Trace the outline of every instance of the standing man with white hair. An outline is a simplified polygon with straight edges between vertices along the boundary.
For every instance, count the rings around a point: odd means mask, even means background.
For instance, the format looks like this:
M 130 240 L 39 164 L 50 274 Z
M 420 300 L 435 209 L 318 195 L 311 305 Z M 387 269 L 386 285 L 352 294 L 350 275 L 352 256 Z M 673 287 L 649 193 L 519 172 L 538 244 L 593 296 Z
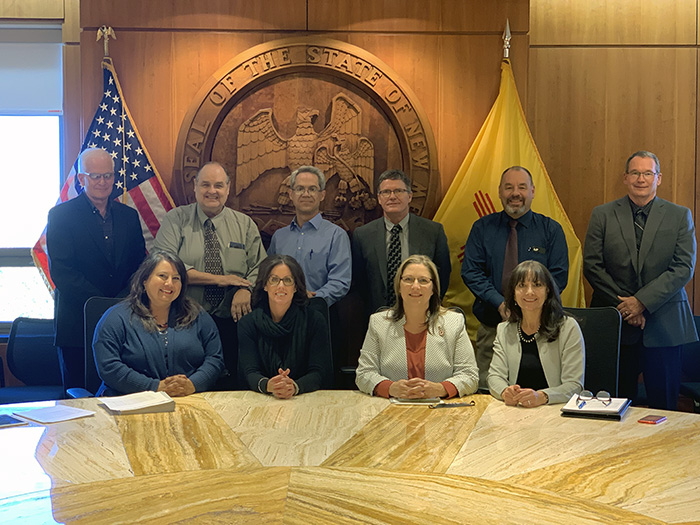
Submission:
M 145 257 L 145 245 L 138 214 L 134 209 L 113 199 L 114 175 L 114 163 L 109 153 L 96 147 L 83 150 L 78 160 L 78 179 L 84 190 L 80 195 L 49 210 L 47 230 L 47 245 L 50 275 L 55 285 L 55 311 L 56 343 L 65 388 L 85 387 L 84 304 L 92 296 L 125 297 L 129 290 L 129 280 Z

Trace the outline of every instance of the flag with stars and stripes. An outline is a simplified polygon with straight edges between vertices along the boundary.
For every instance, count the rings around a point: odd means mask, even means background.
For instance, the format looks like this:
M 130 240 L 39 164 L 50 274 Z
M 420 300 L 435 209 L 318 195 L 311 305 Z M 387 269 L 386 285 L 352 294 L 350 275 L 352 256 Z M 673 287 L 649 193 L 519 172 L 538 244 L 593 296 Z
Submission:
M 81 152 L 88 148 L 100 148 L 108 152 L 114 160 L 115 172 L 115 182 L 112 197 L 136 209 L 139 215 L 147 249 L 149 249 L 159 228 L 160 223 L 166 212 L 173 208 L 174 204 L 158 172 L 144 146 L 124 100 L 122 90 L 110 58 L 105 57 L 102 62 L 104 85 L 103 96 L 81 147 Z M 54 288 L 49 274 L 46 244 L 46 229 L 32 249 L 32 257 L 50 289 Z M 77 175 L 77 158 L 61 191 L 57 204 L 73 198 L 83 192 Z

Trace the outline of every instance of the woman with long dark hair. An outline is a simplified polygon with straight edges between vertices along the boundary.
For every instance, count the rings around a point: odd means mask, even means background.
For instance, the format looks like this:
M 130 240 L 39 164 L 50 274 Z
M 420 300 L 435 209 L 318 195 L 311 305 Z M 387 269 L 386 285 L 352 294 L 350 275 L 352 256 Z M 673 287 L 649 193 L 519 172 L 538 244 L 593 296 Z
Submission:
M 535 261 L 524 261 L 515 268 L 511 275 L 505 295 L 505 303 L 509 313 L 508 320 L 498 325 L 493 358 L 489 369 L 488 382 L 491 394 L 509 405 L 530 408 L 541 405 L 567 402 L 573 394 L 582 391 L 584 378 L 584 340 L 578 323 L 564 312 L 558 289 L 545 265 Z
M 474 393 L 478 385 L 478 372 L 472 346 L 466 331 L 464 316 L 458 312 L 447 310 L 441 306 L 439 277 L 436 266 L 426 255 L 411 255 L 402 262 L 397 272 L 394 284 L 397 301 L 391 309 L 373 314 L 370 318 L 369 326 L 361 352 L 356 373 L 356 383 L 360 390 L 371 395 L 412 399 L 427 398 L 449 398 Z
M 118 395 L 148 390 L 165 392 L 172 396 L 181 396 L 211 389 L 224 366 L 220 338 L 213 320 L 199 305 L 186 296 L 187 274 L 184 264 L 176 255 L 163 251 L 155 250 L 150 253 L 132 277 L 130 294 L 125 300 L 106 311 L 97 325 L 93 342 L 93 347 L 98 371 L 103 383 L 97 395 Z
M 292 257 L 285 255 L 271 255 L 261 262 L 256 283 L 252 295 L 252 312 L 242 318 L 238 326 L 240 370 L 244 380 L 251 390 L 272 395 L 280 399 L 287 399 L 299 394 L 330 387 L 332 375 L 332 364 L 328 323 L 320 312 L 309 306 L 304 274 L 298 262 Z

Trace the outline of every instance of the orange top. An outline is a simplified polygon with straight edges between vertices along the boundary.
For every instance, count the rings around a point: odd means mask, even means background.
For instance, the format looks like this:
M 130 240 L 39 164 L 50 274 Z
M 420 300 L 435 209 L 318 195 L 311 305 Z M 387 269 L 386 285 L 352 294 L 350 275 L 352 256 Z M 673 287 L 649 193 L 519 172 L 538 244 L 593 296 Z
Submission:
M 427 329 L 415 334 L 404 329 L 407 353 L 407 372 L 408 379 L 417 378 L 425 379 L 425 358 L 427 335 Z M 393 381 L 389 380 L 383 380 L 374 388 L 374 395 L 387 398 L 389 397 L 389 389 Z M 447 398 L 455 397 L 458 393 L 456 387 L 449 381 L 440 382 L 447 392 Z

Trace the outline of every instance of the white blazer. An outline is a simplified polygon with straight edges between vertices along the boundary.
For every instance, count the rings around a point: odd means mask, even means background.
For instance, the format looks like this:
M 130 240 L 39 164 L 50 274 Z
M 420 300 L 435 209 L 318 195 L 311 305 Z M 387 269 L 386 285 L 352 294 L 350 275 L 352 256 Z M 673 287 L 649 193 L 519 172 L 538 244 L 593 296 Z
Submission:
M 464 317 L 458 312 L 446 311 L 438 317 L 436 327 L 427 333 L 425 360 L 425 379 L 434 382 L 450 381 L 457 389 L 460 396 L 474 393 L 478 386 L 478 371 L 472 346 L 465 329 Z M 382 381 L 388 379 L 394 381 L 408 378 L 407 354 L 404 330 L 405 318 L 396 322 L 388 318 L 389 311 L 383 311 L 371 315 L 368 329 L 361 352 L 356 373 L 356 384 L 361 391 L 372 395 L 376 386 Z
M 578 323 L 571 317 L 565 317 L 558 339 L 549 343 L 537 333 L 536 340 L 540 359 L 548 387 L 542 391 L 548 394 L 550 404 L 567 402 L 573 394 L 578 393 L 582 390 L 584 381 L 584 370 L 585 348 L 583 337 Z M 503 322 L 498 325 L 493 348 L 494 352 L 488 375 L 488 383 L 491 394 L 501 400 L 501 392 L 507 387 L 517 383 L 522 351 L 517 327 L 517 323 Z M 528 384 L 520 387 L 528 388 Z

